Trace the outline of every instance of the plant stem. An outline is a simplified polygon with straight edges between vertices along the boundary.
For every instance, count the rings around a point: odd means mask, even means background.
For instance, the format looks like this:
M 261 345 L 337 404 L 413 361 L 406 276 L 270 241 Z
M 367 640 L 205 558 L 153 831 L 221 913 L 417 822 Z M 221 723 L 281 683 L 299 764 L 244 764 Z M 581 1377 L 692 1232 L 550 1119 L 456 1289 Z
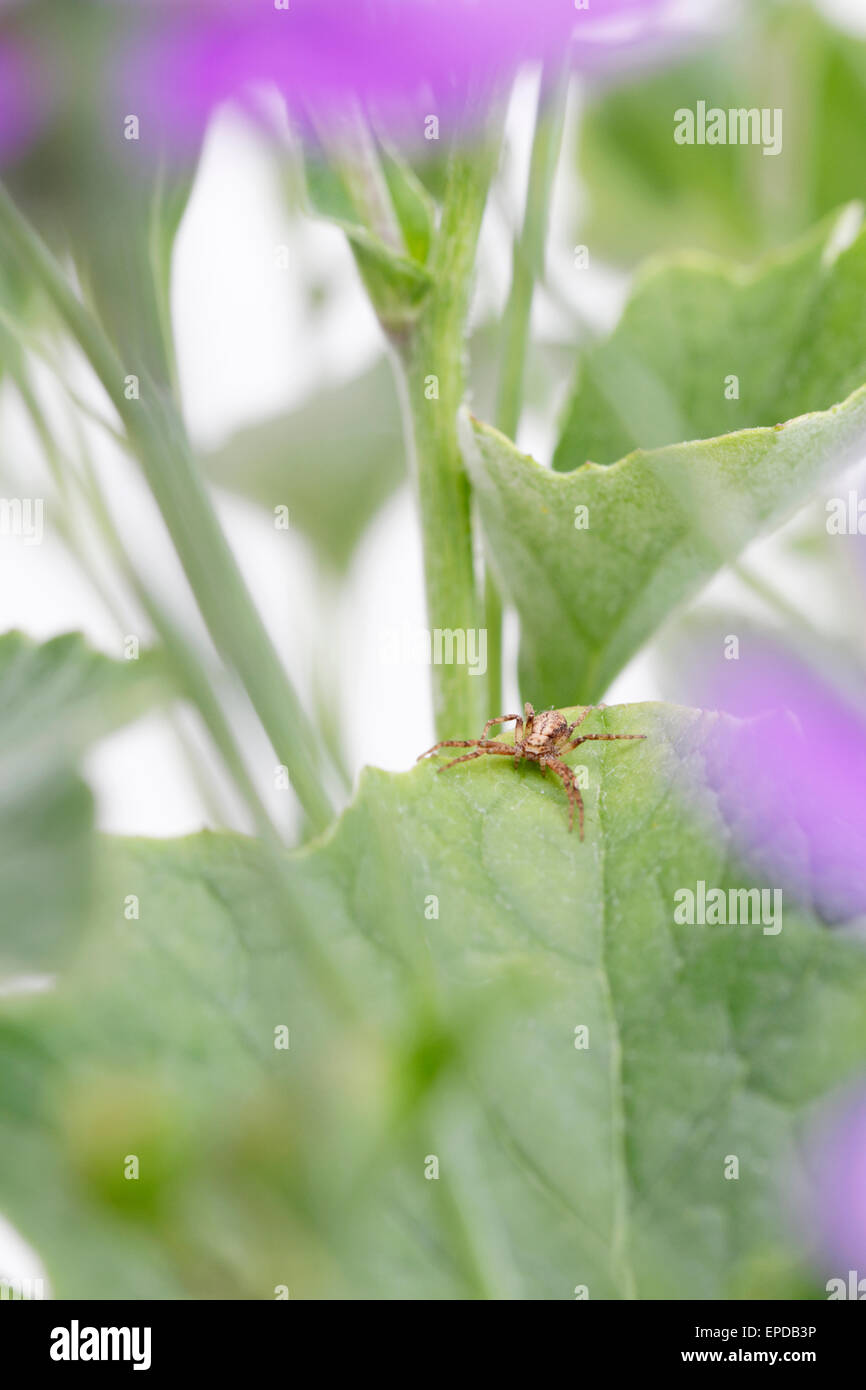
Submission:
M 543 276 L 551 194 L 561 146 L 568 85 L 568 72 L 564 70 L 545 92 L 546 71 L 542 72 L 521 233 L 514 241 L 511 285 L 504 317 L 504 343 L 494 423 L 509 439 L 516 440 L 523 405 L 525 372 L 530 338 L 532 307 L 536 282 Z M 502 698 L 502 601 L 488 564 L 485 571 L 484 602 L 488 657 L 488 706 L 491 712 L 500 710 Z
M 524 376 L 530 333 L 531 312 L 536 281 L 543 278 L 551 196 L 561 145 L 568 85 L 568 72 L 562 74 L 545 90 L 546 73 L 542 73 L 542 87 L 539 93 L 522 228 L 514 243 L 512 282 L 504 319 L 505 342 L 496 406 L 495 426 L 514 440 L 523 408 Z
M 484 624 L 487 635 L 487 706 L 491 714 L 501 712 L 503 698 L 503 624 L 504 612 L 502 598 L 488 561 L 484 573 Z
M 30 270 L 77 340 L 121 418 L 161 512 L 209 632 L 220 655 L 237 671 L 278 757 L 286 764 L 294 787 L 314 831 L 324 830 L 332 816 L 330 804 L 322 787 L 316 737 L 267 634 L 224 535 L 196 465 L 171 395 L 142 373 L 140 399 L 127 399 L 123 385 L 128 368 L 121 363 L 102 329 L 73 292 L 60 266 L 4 189 L 0 185 L 0 235 Z
M 462 462 L 456 421 L 465 393 L 464 334 L 477 241 L 495 157 L 494 146 L 469 152 L 454 150 L 449 161 L 440 225 L 428 264 L 434 284 L 413 325 L 393 339 L 403 368 L 401 383 L 409 453 L 414 466 L 421 518 L 428 620 L 431 632 L 477 632 L 480 610 L 475 579 L 470 485 Z M 435 724 L 438 738 L 466 736 L 482 721 L 482 680 L 471 678 L 469 666 L 448 660 L 447 639 L 443 643 L 444 661 L 432 667 Z

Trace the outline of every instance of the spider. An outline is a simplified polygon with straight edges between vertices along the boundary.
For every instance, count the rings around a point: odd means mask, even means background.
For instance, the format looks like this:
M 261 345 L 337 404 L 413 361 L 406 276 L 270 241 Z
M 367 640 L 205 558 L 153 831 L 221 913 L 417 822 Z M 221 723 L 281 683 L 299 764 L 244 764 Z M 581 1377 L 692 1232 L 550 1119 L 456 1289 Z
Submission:
M 473 748 L 472 752 L 456 757 L 436 770 L 440 773 L 455 765 L 489 754 L 512 757 L 515 767 L 523 759 L 538 763 L 543 770 L 550 768 L 561 778 L 569 799 L 569 831 L 573 830 L 575 804 L 578 808 L 580 840 L 584 839 L 584 805 L 573 769 L 563 761 L 561 756 L 587 741 L 640 740 L 647 736 L 635 734 L 588 734 L 572 738 L 573 734 L 594 707 L 587 707 L 573 723 L 568 724 L 562 713 L 556 710 L 547 710 L 536 716 L 533 706 L 527 701 L 523 717 L 514 714 L 488 719 L 478 740 L 444 740 L 418 756 L 417 762 L 444 747 Z M 486 738 L 491 726 L 512 722 L 516 724 L 514 745 Z

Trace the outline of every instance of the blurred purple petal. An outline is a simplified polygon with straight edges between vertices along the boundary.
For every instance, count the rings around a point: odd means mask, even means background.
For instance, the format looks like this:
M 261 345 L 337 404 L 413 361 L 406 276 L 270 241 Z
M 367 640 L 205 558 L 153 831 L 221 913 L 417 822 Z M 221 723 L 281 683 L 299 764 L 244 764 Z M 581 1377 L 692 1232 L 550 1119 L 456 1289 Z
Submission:
M 822 1264 L 830 1276 L 848 1281 L 849 1272 L 854 1271 L 857 1278 L 866 1280 L 866 1092 L 861 1091 L 836 1109 L 822 1128 L 820 1138 L 812 1147 L 811 1157 L 815 1183 L 815 1207 L 811 1215 L 812 1237 Z
M 745 727 L 723 728 L 709 753 L 709 771 L 741 852 L 758 871 L 813 906 L 827 922 L 842 922 L 866 913 L 866 719 L 858 699 L 845 698 L 794 657 L 781 650 L 766 650 L 760 655 L 724 663 L 725 672 L 698 685 L 696 693 L 702 705 L 752 719 Z
M 7 162 L 16 156 L 37 134 L 47 104 L 43 85 L 40 81 L 37 66 L 29 55 L 6 41 L 0 39 L 0 162 Z
M 594 0 L 590 9 L 575 9 L 574 0 L 333 0 L 292 0 L 289 10 L 275 10 L 272 0 L 212 0 L 206 5 L 193 0 L 160 0 L 146 9 L 164 21 L 146 42 L 137 44 L 135 60 L 124 69 L 123 80 L 127 109 L 150 120 L 158 118 L 173 132 L 197 139 L 213 107 L 230 96 L 238 97 L 263 84 L 274 84 L 284 95 L 294 115 L 303 119 L 309 109 L 326 118 L 353 97 L 387 121 L 404 120 L 407 110 L 444 116 L 460 108 L 468 92 L 509 78 L 523 61 L 564 57 L 571 38 L 574 61 L 592 66 L 615 45 L 633 42 L 646 22 L 660 12 L 664 0 Z

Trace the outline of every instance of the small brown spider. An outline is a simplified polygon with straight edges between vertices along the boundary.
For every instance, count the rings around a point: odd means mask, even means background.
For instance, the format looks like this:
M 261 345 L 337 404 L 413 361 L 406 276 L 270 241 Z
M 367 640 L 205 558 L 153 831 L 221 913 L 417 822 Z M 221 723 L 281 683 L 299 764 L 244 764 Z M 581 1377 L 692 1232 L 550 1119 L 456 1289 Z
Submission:
M 440 773 L 457 764 L 490 754 L 513 757 L 515 768 L 523 758 L 538 763 L 543 770 L 552 769 L 562 780 L 569 799 L 569 831 L 573 830 L 574 810 L 578 806 L 580 839 L 584 839 L 584 805 L 573 769 L 563 761 L 561 756 L 587 741 L 642 740 L 646 735 L 593 734 L 571 737 L 594 707 L 587 707 L 570 726 L 561 712 L 552 709 L 536 715 L 532 705 L 526 702 L 524 716 L 508 715 L 487 720 L 479 740 L 444 740 L 420 755 L 417 762 L 444 747 L 474 748 L 472 752 L 453 759 L 436 770 Z M 485 737 L 493 725 L 512 722 L 516 723 L 514 744 L 510 745 Z

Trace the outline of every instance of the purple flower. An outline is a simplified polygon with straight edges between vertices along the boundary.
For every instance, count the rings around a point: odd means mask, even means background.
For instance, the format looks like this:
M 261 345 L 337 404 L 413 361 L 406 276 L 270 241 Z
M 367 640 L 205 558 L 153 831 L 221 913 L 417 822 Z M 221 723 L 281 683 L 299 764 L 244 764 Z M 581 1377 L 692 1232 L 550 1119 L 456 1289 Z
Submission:
M 861 690 L 844 696 L 793 655 L 764 641 L 759 655 L 744 652 L 738 661 L 718 661 L 713 674 L 692 680 L 690 693 L 704 707 L 720 709 L 750 721 L 735 729 L 722 725 L 708 753 L 708 771 L 741 853 L 754 868 L 814 907 L 827 922 L 843 922 L 866 913 L 866 721 Z
M 0 163 L 9 162 L 34 138 L 43 120 L 47 104 L 44 83 L 39 80 L 38 65 L 29 53 L 7 41 L 0 40 Z
M 287 0 L 287 8 L 277 8 L 278 0 L 82 0 L 44 10 L 23 0 L 0 0 L 0 153 L 18 150 L 37 130 L 36 112 L 50 100 L 61 130 L 65 106 L 79 108 L 88 93 L 105 131 L 116 131 L 126 114 L 139 117 L 143 150 L 164 131 L 181 150 L 195 150 L 214 108 L 227 99 L 241 101 L 254 113 L 263 88 L 281 91 L 295 125 L 329 120 L 358 103 L 393 135 L 410 142 L 423 137 L 425 116 L 434 114 L 444 125 L 444 139 L 468 107 L 481 114 L 494 86 L 504 86 L 522 63 L 535 60 L 566 61 L 600 71 L 632 60 L 645 36 L 657 37 L 668 0 L 589 0 L 589 8 L 578 8 L 574 0 Z M 36 84 L 35 73 L 9 45 L 27 42 L 52 80 Z
M 866 915 L 866 693 L 855 682 L 845 694 L 788 650 L 754 633 L 744 634 L 738 660 L 713 659 L 709 646 L 695 649 L 688 678 L 690 699 L 745 719 L 745 725 L 721 721 L 705 750 L 707 774 L 743 862 L 756 874 L 783 888 L 834 925 Z M 829 1295 L 848 1298 L 866 1295 L 866 1089 L 847 1094 L 824 1112 L 806 1147 L 808 1183 L 796 1182 L 789 1195 L 792 1222 L 802 1231 L 823 1275 L 839 1282 L 828 1286 Z
M 862 1293 L 866 1295 L 866 1092 L 860 1090 L 837 1106 L 822 1126 L 820 1136 L 811 1144 L 810 1161 L 814 1184 L 813 1204 L 809 1213 L 810 1237 L 822 1266 L 830 1276 L 844 1281 L 845 1293 L 837 1290 L 837 1296 L 852 1297 L 851 1284 L 856 1290 L 860 1280 L 864 1281 Z M 855 1279 L 848 1280 L 853 1270 Z
M 275 9 L 274 0 L 151 0 L 146 13 L 159 22 L 144 42 L 137 42 L 135 59 L 124 67 L 122 83 L 126 107 L 150 121 L 158 119 L 174 134 L 197 140 L 214 106 L 230 97 L 243 98 L 266 83 L 279 88 L 296 120 L 304 121 L 309 112 L 326 119 L 354 100 L 411 139 L 411 120 L 429 113 L 445 118 L 462 110 L 467 95 L 509 79 L 523 61 L 564 57 L 570 43 L 574 62 L 594 66 L 615 47 L 632 44 L 661 9 L 664 0 L 593 0 L 590 9 L 576 8 L 573 0 L 360 0 L 290 0 L 290 9 Z

